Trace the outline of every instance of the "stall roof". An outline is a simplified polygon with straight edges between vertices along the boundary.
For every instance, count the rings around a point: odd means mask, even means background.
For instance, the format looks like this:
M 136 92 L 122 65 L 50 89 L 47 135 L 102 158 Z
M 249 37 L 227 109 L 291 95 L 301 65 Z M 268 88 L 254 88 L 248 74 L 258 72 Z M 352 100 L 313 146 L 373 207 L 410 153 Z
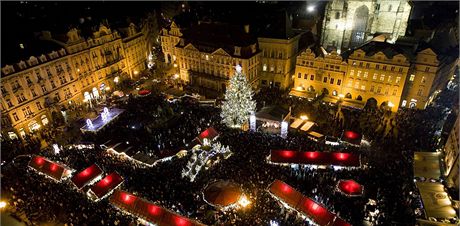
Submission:
M 311 121 L 307 121 L 300 129 L 303 131 L 307 131 L 311 129 L 311 128 L 315 123 Z
M 71 180 L 78 189 L 80 189 L 87 185 L 90 182 L 99 176 L 102 175 L 103 171 L 95 164 L 94 164 L 83 170 L 79 173 L 75 175 L 71 178 Z
M 101 180 L 91 187 L 91 191 L 95 194 L 98 199 L 102 198 L 109 193 L 123 182 L 123 179 L 118 173 L 114 172 L 105 177 Z
M 288 205 L 293 209 L 305 215 L 316 223 L 320 225 L 329 225 L 348 226 L 350 225 L 322 205 L 310 198 L 306 197 L 289 185 L 279 180 L 275 180 L 269 187 L 268 189 L 271 194 Z
M 456 210 L 452 207 L 452 202 L 449 197 L 445 190 L 444 186 L 440 183 L 422 182 L 417 182 L 416 185 L 420 193 L 423 204 L 427 218 L 433 217 L 439 219 L 448 219 L 458 217 Z
M 335 153 L 325 152 L 304 152 L 288 150 L 271 150 L 271 162 L 276 163 L 298 164 L 317 165 L 330 165 L 334 166 L 355 167 L 360 167 L 360 155 L 349 153 L 333 152 Z
M 41 156 L 34 156 L 30 162 L 29 161 L 29 166 L 37 171 L 42 173 L 52 178 L 57 181 L 60 181 L 65 175 L 69 175 L 70 171 L 60 164 L 49 160 Z
M 304 120 L 300 119 L 295 119 L 295 121 L 289 126 L 292 128 L 296 129 L 301 126 L 304 122 Z
M 160 206 L 136 196 L 136 195 L 123 191 L 119 190 L 115 190 L 113 194 L 109 200 L 111 204 L 119 208 L 143 219 L 154 224 L 161 226 L 202 226 L 203 224 L 191 219 L 182 216 Z
M 280 122 L 284 120 L 289 114 L 289 110 L 284 108 L 284 107 L 276 105 L 270 105 L 272 106 L 263 107 L 260 111 L 256 113 L 256 118 L 259 120 L 275 121 Z

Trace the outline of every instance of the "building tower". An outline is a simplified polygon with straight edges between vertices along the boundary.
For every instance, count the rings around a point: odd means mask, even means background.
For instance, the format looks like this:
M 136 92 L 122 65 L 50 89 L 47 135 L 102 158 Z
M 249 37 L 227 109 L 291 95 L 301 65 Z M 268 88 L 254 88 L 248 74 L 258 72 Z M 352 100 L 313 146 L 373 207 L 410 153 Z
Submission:
M 327 3 L 321 38 L 321 44 L 329 51 L 333 49 L 342 50 L 355 47 L 371 39 L 377 34 L 384 34 L 387 39 L 394 42 L 400 36 L 404 36 L 406 31 L 408 18 L 410 14 L 411 8 L 407 0 L 334 0 Z

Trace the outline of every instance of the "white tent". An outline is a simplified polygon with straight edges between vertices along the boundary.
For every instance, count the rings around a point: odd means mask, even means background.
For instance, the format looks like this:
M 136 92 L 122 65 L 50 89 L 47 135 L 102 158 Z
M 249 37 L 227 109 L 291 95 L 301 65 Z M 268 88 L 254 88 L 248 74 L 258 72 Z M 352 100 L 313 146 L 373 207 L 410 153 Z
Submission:
M 457 213 L 452 206 L 452 202 L 449 196 L 446 192 L 444 186 L 440 183 L 421 182 L 417 182 L 416 184 L 419 190 L 427 218 L 448 219 L 452 218 L 457 217 Z
M 414 176 L 417 177 L 423 177 L 427 179 L 433 178 L 434 179 L 439 179 L 441 175 L 440 168 L 440 164 L 439 153 L 435 152 L 414 152 Z

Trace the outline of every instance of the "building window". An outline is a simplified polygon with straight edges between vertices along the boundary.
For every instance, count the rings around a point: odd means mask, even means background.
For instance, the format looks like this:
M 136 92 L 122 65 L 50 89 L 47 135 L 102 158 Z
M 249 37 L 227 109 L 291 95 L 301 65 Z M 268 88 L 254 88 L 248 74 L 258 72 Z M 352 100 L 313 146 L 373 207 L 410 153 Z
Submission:
M 401 107 L 405 107 L 407 103 L 407 101 L 405 100 L 403 100 L 401 106 Z
M 361 87 L 361 90 L 365 91 L 363 90 L 365 90 L 365 86 L 363 84 Z
M 308 75 L 306 74 L 304 74 L 304 79 L 307 80 L 308 79 Z
M 417 93 L 418 96 L 422 96 L 423 94 L 423 88 L 419 88 L 418 92 Z
M 357 89 L 359 88 L 359 81 L 356 81 L 355 84 L 354 88 Z
M 389 11 L 393 10 L 392 9 L 392 5 L 389 5 L 388 10 Z
M 368 72 L 366 72 L 368 71 L 364 72 L 364 76 L 362 77 L 367 78 L 368 76 Z
M 428 67 L 426 67 L 425 70 L 425 72 L 429 72 L 430 68 Z
M 12 114 L 14 119 L 16 120 L 14 121 L 19 121 L 19 117 L 18 117 L 17 113 L 14 113 Z
M 388 77 L 388 82 L 391 82 L 392 80 L 392 76 L 390 74 Z
M 11 101 L 10 99 L 6 99 L 6 101 L 9 108 L 10 106 L 10 108 L 14 106 Z
M 381 93 L 381 88 L 382 87 L 378 86 L 377 91 L 377 93 Z
M 393 65 L 391 68 L 391 71 L 394 71 L 395 69 L 395 67 Z
M 368 63 L 366 63 L 366 68 L 369 68 L 370 66 L 370 64 Z
M 371 92 L 374 92 L 375 86 L 373 84 L 370 89 Z
M 42 110 L 42 107 L 40 102 L 36 102 L 36 105 L 38 110 Z
M 301 76 L 301 73 L 298 73 L 298 78 L 301 78 L 302 74 Z
M 376 69 L 380 69 L 380 65 L 378 63 L 376 66 Z
M 385 64 L 382 69 L 382 70 L 386 70 L 387 68 L 387 66 Z
M 341 85 L 341 79 L 338 79 L 337 81 L 337 85 Z
M 374 73 L 373 78 L 373 80 L 376 80 L 377 78 L 377 73 Z
M 353 76 L 354 74 L 354 70 L 350 70 L 350 76 Z
M 426 79 L 425 80 L 425 76 L 422 76 L 421 83 L 425 83 Z
M 310 80 L 314 80 L 314 75 L 310 75 Z
M 398 84 L 400 82 L 401 78 L 401 77 L 398 76 L 396 79 L 395 83 Z
M 360 77 L 361 73 L 361 71 L 358 71 L 357 73 L 357 77 Z
M 263 71 L 267 71 L 267 65 L 265 63 L 263 66 Z
M 396 96 L 397 92 L 397 89 L 394 89 L 392 95 L 395 96 Z
M 331 78 L 330 80 L 330 84 L 334 84 L 334 78 Z
M 324 77 L 323 80 L 324 83 L 327 83 L 327 77 Z
M 385 75 L 381 75 L 380 77 L 380 81 L 384 81 L 384 79 Z
M 333 90 L 332 94 L 333 96 L 337 96 L 337 91 L 335 90 Z
M 403 68 L 401 66 L 399 69 L 400 74 L 401 73 L 403 72 Z
M 415 75 L 413 74 L 411 74 L 409 80 L 409 81 L 413 82 L 411 81 L 414 81 L 415 77 Z
M 270 68 L 270 72 L 273 72 L 275 70 L 274 66 L 271 66 Z
M 37 95 L 35 91 L 36 90 L 32 88 L 31 91 L 33 97 L 36 97 Z
M 335 19 L 339 19 L 340 17 L 340 12 L 336 12 L 335 17 Z

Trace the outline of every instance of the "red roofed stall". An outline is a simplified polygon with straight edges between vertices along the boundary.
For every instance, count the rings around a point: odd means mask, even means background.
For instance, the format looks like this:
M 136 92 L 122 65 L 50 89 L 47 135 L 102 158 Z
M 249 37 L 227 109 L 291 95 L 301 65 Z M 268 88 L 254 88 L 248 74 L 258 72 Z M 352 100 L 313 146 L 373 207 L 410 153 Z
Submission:
M 79 189 L 80 189 L 91 183 L 93 181 L 102 175 L 103 171 L 95 164 L 94 164 L 89 167 L 85 169 L 79 173 L 75 175 L 71 178 L 71 180 L 75 186 Z
M 101 180 L 91 187 L 90 191 L 91 197 L 97 201 L 103 198 L 120 185 L 122 184 L 123 180 L 123 179 L 118 173 L 114 172 L 105 177 Z
M 209 139 L 207 140 L 211 141 L 218 137 L 219 135 L 219 133 L 212 127 L 210 127 L 204 131 L 198 136 L 194 139 L 194 141 L 200 144 L 202 144 L 204 143 L 204 139 Z
M 49 160 L 41 156 L 34 156 L 30 162 L 29 163 L 29 167 L 39 172 L 44 174 L 49 177 L 57 181 L 61 181 L 64 177 L 70 175 L 71 171 L 66 168 L 60 164 Z
M 331 165 L 335 166 L 352 167 L 360 167 L 360 155 L 349 153 L 344 153 L 336 152 L 332 153 L 326 152 L 303 152 L 288 150 L 271 150 L 270 160 L 272 163 L 276 163 L 285 164 L 283 163 L 292 164 L 297 164 L 320 165 L 324 165 L 328 166 Z
M 363 186 L 353 180 L 340 180 L 337 185 L 337 190 L 344 194 L 348 196 L 358 196 L 362 195 L 363 191 Z
M 279 180 L 275 180 L 269 187 L 269 192 L 275 197 L 285 203 L 291 208 L 303 214 L 316 223 L 320 225 L 331 226 L 348 226 L 350 225 L 340 218 L 334 213 L 330 212 L 327 208 L 311 199 L 305 196 L 304 196 L 289 185 Z
M 196 221 L 187 218 L 172 212 L 164 208 L 147 201 L 132 194 L 124 191 L 119 190 L 115 190 L 113 194 L 109 200 L 114 206 L 142 219 L 151 223 L 161 226 L 199 226 L 204 225 Z
M 349 131 L 344 131 L 342 135 L 341 140 L 353 145 L 359 146 L 361 143 L 362 138 L 362 134 L 358 133 L 354 131 L 351 131 L 347 130 Z

